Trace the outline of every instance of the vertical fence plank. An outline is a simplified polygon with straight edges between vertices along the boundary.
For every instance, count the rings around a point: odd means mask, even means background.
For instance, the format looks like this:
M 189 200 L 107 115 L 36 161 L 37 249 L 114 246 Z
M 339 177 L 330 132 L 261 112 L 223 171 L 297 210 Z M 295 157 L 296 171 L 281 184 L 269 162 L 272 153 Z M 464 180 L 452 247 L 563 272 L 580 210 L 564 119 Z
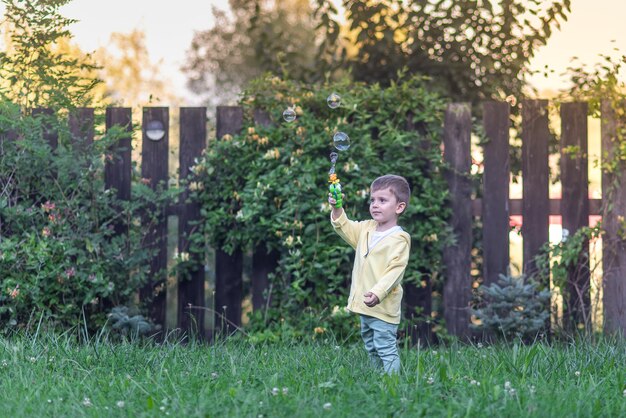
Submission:
M 549 168 L 548 161 L 550 132 L 548 123 L 547 100 L 527 100 L 522 103 L 522 171 L 523 181 L 522 226 L 523 248 L 523 272 L 530 277 L 537 272 L 535 258 L 539 253 L 541 248 L 549 239 Z M 550 289 L 549 276 L 543 278 L 543 287 Z M 550 330 L 550 318 L 546 322 L 546 331 Z M 550 302 L 545 308 L 550 312 Z
M 432 309 L 432 287 L 431 278 L 429 272 L 420 272 L 414 281 L 405 280 L 403 284 L 404 289 L 403 310 L 409 326 L 407 333 L 410 337 L 412 344 L 429 345 L 433 340 L 431 319 Z M 418 160 L 418 164 L 424 164 L 424 167 L 415 167 L 416 170 L 424 170 L 424 172 L 431 172 L 433 168 L 428 158 L 424 158 L 419 155 L 428 155 L 431 151 L 431 144 L 428 131 L 423 122 L 415 122 L 414 115 L 408 114 L 405 128 L 408 131 L 414 131 L 418 133 L 418 137 L 420 153 L 415 156 Z
M 149 179 L 150 185 L 153 189 L 162 188 L 167 188 L 168 177 L 169 109 L 165 107 L 147 107 L 143 109 L 142 134 L 142 156 L 141 171 L 143 179 Z M 166 294 L 167 242 L 167 218 L 162 210 L 150 224 L 150 229 L 146 241 L 146 246 L 156 251 L 150 265 L 151 282 L 146 284 L 140 291 L 141 301 L 151 301 L 151 318 L 158 324 L 165 326 L 166 306 Z M 147 137 L 147 125 L 154 120 L 162 123 L 164 131 L 163 137 L 158 140 L 153 140 Z
M 603 225 L 606 231 L 603 237 L 603 289 L 604 329 L 606 333 L 626 335 L 626 242 L 623 238 L 623 224 L 626 213 L 626 168 L 621 162 L 613 173 L 602 172 Z M 601 108 L 602 114 L 601 126 L 602 152 L 603 164 L 612 164 L 616 154 L 619 143 L 617 139 L 621 124 L 617 118 L 611 102 L 604 101 Z
M 561 205 L 562 223 L 563 229 L 572 235 L 581 228 L 587 226 L 589 221 L 589 203 L 588 186 L 587 103 L 578 102 L 561 104 L 561 126 L 560 155 L 562 192 Z M 567 294 L 564 303 L 564 325 L 571 331 L 575 331 L 581 323 L 587 331 L 591 331 L 590 302 L 590 273 L 588 263 L 585 262 L 585 257 L 582 253 L 577 264 L 568 270 Z M 584 253 L 588 253 L 589 244 L 587 240 L 583 247 Z
M 73 144 L 80 150 L 85 150 L 92 145 L 94 138 L 94 108 L 78 108 L 71 111 L 69 115 L 69 129 L 72 139 Z
M 471 186 L 469 177 L 471 162 L 470 150 L 471 146 L 471 116 L 469 104 L 463 103 L 453 103 L 448 106 L 445 113 L 444 130 L 444 160 L 449 166 L 445 173 L 450 192 L 452 209 L 451 225 L 456 238 L 456 245 L 445 248 L 443 254 L 446 278 L 443 295 L 444 315 L 449 334 L 463 338 L 470 338 L 469 321 L 470 316 L 469 307 L 471 292 L 471 279 L 470 275 L 471 255 L 472 216 L 471 207 Z
M 204 313 L 202 309 L 189 309 L 190 305 L 201 308 L 206 306 L 205 295 L 205 274 L 203 266 L 203 260 L 198 253 L 191 252 L 189 257 L 193 257 L 197 270 L 191 271 L 189 277 L 179 278 L 178 285 L 178 327 L 188 333 L 195 330 L 202 334 L 204 327 Z M 182 181 L 189 176 L 190 170 L 195 164 L 195 159 L 199 158 L 206 146 L 207 131 L 206 126 L 206 107 L 186 107 L 180 109 L 180 132 L 179 177 Z M 186 190 L 181 197 L 181 203 L 179 213 L 179 239 L 178 244 L 179 252 L 189 252 L 189 238 L 197 227 L 192 223 L 200 221 L 200 204 L 196 202 L 186 202 L 190 194 Z
M 220 248 L 216 248 L 215 308 L 216 314 L 215 322 L 222 332 L 229 333 L 233 331 L 232 325 L 239 326 L 241 322 L 243 287 L 242 275 L 243 267 L 243 255 L 241 249 L 234 250 L 232 254 L 228 254 Z M 241 131 L 243 124 L 243 108 L 236 106 L 218 106 L 216 118 L 216 135 L 218 141 L 226 134 L 235 135 Z
M 266 244 L 263 242 L 256 245 L 253 250 L 252 259 L 252 270 L 251 274 L 252 286 L 252 303 L 254 311 L 265 310 L 271 301 L 271 292 L 269 280 L 269 276 L 278 267 L 279 255 L 274 249 L 268 249 Z M 254 121 L 257 126 L 268 127 L 271 123 L 271 118 L 268 112 L 257 110 L 254 113 Z
M 110 190 L 115 190 L 117 199 L 129 201 L 131 197 L 131 149 L 132 127 L 131 108 L 107 108 L 105 115 L 105 125 L 107 132 L 116 126 L 120 127 L 123 131 L 121 135 L 111 147 L 105 158 L 105 189 Z M 116 225 L 115 230 L 117 234 L 127 234 L 128 231 L 124 229 L 122 225 Z
M 483 122 L 487 141 L 484 148 L 483 196 L 482 201 L 483 236 L 483 284 L 488 285 L 497 282 L 500 274 L 506 274 L 509 266 L 509 178 L 510 174 L 509 157 L 509 141 L 510 111 L 508 102 L 484 102 Z
M 58 134 L 57 130 L 53 126 L 52 119 L 54 116 L 54 110 L 47 108 L 35 108 L 32 112 L 32 116 L 42 118 L 42 127 L 44 130 L 43 134 L 43 138 L 48 142 L 52 150 L 56 150 L 58 146 Z
M 132 123 L 131 108 L 107 108 L 105 114 L 105 128 L 108 134 L 115 128 L 120 130 L 119 135 L 114 143 L 110 147 L 105 155 L 104 179 L 105 185 L 105 190 L 114 192 L 118 201 L 129 201 L 131 197 L 131 173 L 132 169 L 131 154 Z M 128 226 L 122 221 L 112 224 L 116 235 L 128 237 Z M 111 309 L 113 304 L 110 300 L 104 299 L 102 307 L 106 312 Z M 121 212 L 122 208 L 116 208 Z
M 548 148 L 550 136 L 548 125 L 547 100 L 527 100 L 522 103 L 522 164 L 523 186 L 522 224 L 524 273 L 529 274 L 536 273 L 536 266 L 534 258 L 539 253 L 540 249 L 549 239 L 549 181 Z M 549 287 L 549 282 L 543 284 Z

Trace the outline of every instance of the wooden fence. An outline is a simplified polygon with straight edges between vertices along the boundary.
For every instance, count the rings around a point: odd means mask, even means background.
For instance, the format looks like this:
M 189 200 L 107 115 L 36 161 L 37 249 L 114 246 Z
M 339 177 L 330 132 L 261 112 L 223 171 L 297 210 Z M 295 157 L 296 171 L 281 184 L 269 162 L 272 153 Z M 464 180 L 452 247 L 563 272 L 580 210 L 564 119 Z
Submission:
M 523 199 L 509 199 L 509 151 L 510 105 L 505 102 L 487 102 L 483 104 L 483 123 L 487 141 L 484 146 L 484 166 L 482 198 L 472 200 L 469 174 L 471 166 L 471 111 L 468 104 L 452 103 L 446 109 L 443 133 L 444 159 L 451 167 L 445 174 L 450 189 L 453 214 L 451 225 L 457 237 L 456 244 L 444 250 L 445 278 L 443 294 L 445 323 L 450 334 L 466 339 L 471 337 L 469 307 L 472 291 L 472 279 L 470 275 L 473 217 L 483 217 L 483 284 L 494 283 L 509 267 L 509 220 L 512 215 L 522 215 L 523 271 L 530 274 L 535 268 L 533 258 L 548 240 L 549 215 L 562 215 L 562 224 L 571 234 L 589 223 L 589 215 L 601 215 L 606 233 L 603 240 L 617 243 L 603 249 L 603 298 L 605 331 L 626 331 L 626 253 L 620 234 L 626 214 L 626 190 L 618 187 L 613 194 L 612 205 L 602 205 L 601 200 L 588 198 L 587 103 L 566 103 L 561 105 L 560 165 L 562 188 L 562 199 L 549 199 L 549 182 L 548 147 L 550 136 L 547 100 L 534 100 L 522 102 L 522 153 Z M 151 179 L 152 186 L 168 178 L 169 109 L 161 107 L 143 108 L 141 176 Z M 243 253 L 237 250 L 231 255 L 217 249 L 215 263 L 215 287 L 214 308 L 227 320 L 217 319 L 215 323 L 240 325 L 243 295 Z M 139 294 L 148 295 L 165 282 L 162 273 L 167 263 L 167 215 L 178 215 L 179 231 L 178 243 L 180 251 L 185 251 L 192 222 L 201 218 L 197 203 L 185 203 L 184 195 L 179 203 L 163 214 L 148 243 L 159 250 L 151 265 L 154 279 Z M 130 199 L 131 147 L 131 108 L 108 108 L 106 112 L 106 129 L 120 124 L 128 133 L 113 151 L 121 157 L 107 162 L 105 173 L 106 188 L 116 188 L 119 198 Z M 180 178 L 185 178 L 194 162 L 207 144 L 206 107 L 180 108 Z M 178 327 L 184 330 L 204 329 L 204 311 L 188 307 L 206 307 L 204 268 L 199 268 L 190 280 L 178 282 Z M 268 275 L 276 265 L 277 254 L 268 254 L 262 246 L 253 250 L 252 271 L 252 303 L 255 310 L 265 307 L 264 292 L 268 285 Z M 588 272 L 573 276 L 568 284 L 572 297 L 566 302 L 575 322 L 581 322 L 590 311 L 590 277 Z M 216 137 L 238 133 L 243 125 L 243 113 L 241 107 L 217 107 Z M 613 156 L 618 125 L 612 110 L 605 104 L 601 123 L 602 155 Z M 93 141 L 94 109 L 79 109 L 69 121 L 74 136 Z M 427 282 L 426 289 L 407 285 L 405 303 L 411 308 L 420 307 L 425 315 L 431 314 L 430 286 Z M 153 302 L 151 315 L 157 323 L 165 324 L 166 305 L 165 292 L 160 292 Z M 157 141 L 146 139 L 146 124 L 159 120 L 165 128 L 165 136 Z M 604 197 L 614 181 L 626 178 L 626 171 L 603 174 L 602 189 Z M 416 330 L 414 337 L 429 338 L 430 328 L 426 324 Z M 255 115 L 257 125 L 270 123 L 268 116 L 260 112 Z M 581 153 L 564 152 L 569 147 L 580 147 Z M 56 145 L 54 133 L 47 140 Z

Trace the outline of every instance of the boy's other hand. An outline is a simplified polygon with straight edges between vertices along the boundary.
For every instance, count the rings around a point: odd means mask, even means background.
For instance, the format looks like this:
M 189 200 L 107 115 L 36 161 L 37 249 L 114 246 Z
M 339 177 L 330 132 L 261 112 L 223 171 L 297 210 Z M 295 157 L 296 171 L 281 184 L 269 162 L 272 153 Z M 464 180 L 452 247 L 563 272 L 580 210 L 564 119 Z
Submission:
M 375 294 L 371 292 L 368 292 L 364 294 L 364 303 L 369 307 L 373 307 L 380 303 L 380 302 L 378 298 Z

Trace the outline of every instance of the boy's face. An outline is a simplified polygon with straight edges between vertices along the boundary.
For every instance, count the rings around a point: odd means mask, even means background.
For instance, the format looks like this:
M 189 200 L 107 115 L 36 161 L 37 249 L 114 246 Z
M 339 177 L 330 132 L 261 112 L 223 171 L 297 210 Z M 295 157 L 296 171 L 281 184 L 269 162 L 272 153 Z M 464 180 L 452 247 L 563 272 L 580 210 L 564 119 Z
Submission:
M 373 219 L 378 222 L 379 226 L 393 225 L 397 222 L 397 218 L 407 205 L 403 202 L 398 202 L 395 196 L 389 188 L 372 191 L 370 199 L 370 213 Z

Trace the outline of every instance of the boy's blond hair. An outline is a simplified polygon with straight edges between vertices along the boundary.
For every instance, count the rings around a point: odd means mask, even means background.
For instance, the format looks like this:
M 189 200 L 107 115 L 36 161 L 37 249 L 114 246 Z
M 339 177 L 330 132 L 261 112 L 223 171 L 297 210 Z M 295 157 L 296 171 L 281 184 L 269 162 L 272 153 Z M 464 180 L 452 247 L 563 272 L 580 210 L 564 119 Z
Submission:
M 377 178 L 371 184 L 370 192 L 389 188 L 392 193 L 396 198 L 398 202 L 404 202 L 408 206 L 411 193 L 410 187 L 407 181 L 404 177 L 392 174 L 388 174 Z

